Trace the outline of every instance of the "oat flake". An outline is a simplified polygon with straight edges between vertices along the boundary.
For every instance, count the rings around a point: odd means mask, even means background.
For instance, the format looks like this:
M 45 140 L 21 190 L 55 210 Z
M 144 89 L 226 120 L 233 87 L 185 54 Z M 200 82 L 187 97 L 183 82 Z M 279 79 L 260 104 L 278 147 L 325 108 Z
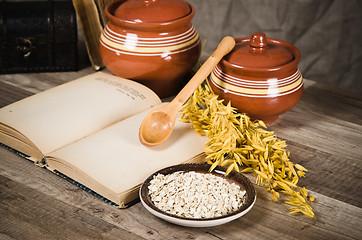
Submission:
M 224 178 L 208 173 L 199 173 L 193 171 L 189 172 L 176 172 L 168 175 L 158 174 L 152 179 L 148 188 L 151 199 L 157 208 L 173 215 L 190 218 L 212 218 L 222 216 L 233 212 L 239 209 L 244 202 L 244 197 L 246 192 L 240 189 L 240 186 L 234 183 L 230 183 Z

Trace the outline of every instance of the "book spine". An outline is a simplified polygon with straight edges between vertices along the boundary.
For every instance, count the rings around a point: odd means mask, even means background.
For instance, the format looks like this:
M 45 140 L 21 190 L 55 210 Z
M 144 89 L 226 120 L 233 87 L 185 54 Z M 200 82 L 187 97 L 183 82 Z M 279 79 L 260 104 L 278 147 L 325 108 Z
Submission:
M 97 7 L 96 3 L 92 0 L 73 0 L 73 5 L 77 15 L 83 35 L 89 59 L 92 65 L 92 68 L 97 71 L 104 67 L 99 51 L 99 39 L 103 29 L 102 26 L 100 16 Z
M 9 146 L 4 144 L 1 142 L 0 141 L 0 146 L 9 150 L 24 158 L 29 159 L 30 157 L 30 156 L 19 151 Z

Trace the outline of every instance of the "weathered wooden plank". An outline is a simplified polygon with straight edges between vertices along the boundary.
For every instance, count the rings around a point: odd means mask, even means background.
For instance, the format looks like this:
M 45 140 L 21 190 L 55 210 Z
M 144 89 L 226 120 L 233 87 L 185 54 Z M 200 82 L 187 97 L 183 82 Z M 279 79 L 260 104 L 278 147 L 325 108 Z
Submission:
M 338 97 L 330 93 L 323 88 L 319 88 L 314 85 L 305 90 L 303 98 L 296 107 L 281 116 L 280 119 L 269 127 L 277 132 L 275 133 L 282 138 L 302 143 L 312 148 L 338 155 L 343 153 L 344 156 L 348 156 L 352 158 L 361 159 L 362 155 L 362 150 L 357 144 L 361 142 L 362 132 L 362 96 L 356 95 L 338 95 Z
M 81 77 L 88 74 L 95 73 L 91 68 L 86 68 L 82 70 L 77 72 L 56 72 L 42 73 L 20 74 L 14 74 L 0 75 L 0 87 L 1 91 L 0 98 L 0 107 L 2 107 L 17 101 L 34 94 L 54 87 L 59 85 Z M 103 71 L 108 72 L 107 69 Z
M 287 210 L 284 204 L 274 203 L 269 201 L 269 196 L 259 187 L 257 187 L 258 197 L 255 207 L 248 213 L 239 219 L 224 225 L 211 228 L 197 229 L 185 228 L 171 225 L 152 216 L 150 221 L 148 215 L 142 217 L 144 224 L 157 225 L 157 229 L 161 239 L 166 236 L 162 234 L 163 230 L 167 235 L 168 227 L 173 227 L 172 236 L 179 239 L 182 234 L 178 234 L 178 230 L 185 230 L 190 233 L 194 239 L 201 235 L 205 237 L 208 235 L 213 236 L 217 239 L 273 239 L 277 238 L 286 239 L 312 239 L 316 236 L 320 239 L 358 239 L 361 235 L 360 220 L 362 216 L 362 212 L 360 208 L 354 207 L 344 203 L 313 192 L 311 194 L 317 197 L 317 201 L 313 206 L 317 213 L 317 219 L 310 219 L 304 216 L 298 215 L 289 215 Z M 136 211 L 135 216 L 140 216 L 143 209 L 137 205 L 128 210 L 132 212 Z
M 359 223 L 362 216 L 361 209 L 314 192 L 311 194 L 317 197 L 316 203 L 312 205 L 316 209 L 317 219 L 313 220 L 301 215 L 289 215 L 286 204 L 274 203 L 269 201 L 270 197 L 263 188 L 257 186 L 258 199 L 254 208 L 245 216 L 228 224 L 212 228 L 196 229 L 176 226 L 163 221 L 155 217 L 146 211 L 140 203 L 125 210 L 116 209 L 102 202 L 46 170 L 35 166 L 31 163 L 3 149 L 0 153 L 5 157 L 0 168 L 0 175 L 25 187 L 33 190 L 38 194 L 42 194 L 42 200 L 36 199 L 35 200 L 51 206 L 51 202 L 63 202 L 71 209 L 79 209 L 74 218 L 80 220 L 80 212 L 101 219 L 126 231 L 130 231 L 146 239 L 168 239 L 172 238 L 181 239 L 250 239 L 254 238 L 265 239 L 280 237 L 284 239 L 310 239 L 314 236 L 318 236 L 322 239 L 356 239 L 362 234 Z M 44 219 L 51 218 L 46 211 L 41 213 Z M 336 227 L 337 225 L 344 222 L 349 223 Z M 19 218 L 25 217 L 20 214 Z M 81 232 L 82 227 L 78 226 Z
M 325 116 L 340 119 L 351 123 L 362 124 L 362 95 L 355 93 L 338 89 L 324 85 L 320 84 L 313 84 L 315 85 L 305 88 L 301 101 L 303 110 L 308 112 L 309 111 L 317 112 Z
M 343 152 L 340 154 L 333 154 L 326 152 L 320 151 L 314 148 L 301 144 L 301 141 L 297 143 L 292 141 L 287 141 L 289 145 L 288 149 L 291 153 L 290 158 L 294 163 L 298 163 L 310 170 L 306 174 L 306 178 L 300 178 L 299 185 L 324 195 L 356 206 L 362 208 L 361 194 L 359 193 L 362 188 L 362 181 L 360 181 L 360 175 L 362 171 L 362 163 L 361 159 L 358 159 L 346 156 L 343 156 Z
M 359 194 L 362 184 L 360 180 L 360 173 L 362 169 L 362 148 L 359 146 L 362 140 L 362 96 L 342 91 L 332 91 L 332 89 L 319 84 L 315 84 L 306 87 L 303 97 L 296 107 L 281 116 L 279 120 L 269 126 L 270 130 L 274 130 L 278 137 L 285 139 L 288 145 L 288 149 L 291 153 L 290 159 L 294 162 L 301 164 L 310 170 L 307 174 L 306 178 L 301 180 L 307 187 L 327 196 L 341 200 L 362 208 L 361 194 Z
M 304 93 L 302 99 L 295 108 L 281 116 L 279 120 L 267 128 L 275 131 L 278 137 L 285 139 L 288 143 L 292 161 L 301 164 L 310 170 L 305 179 L 301 179 L 301 185 L 306 187 L 316 199 L 312 206 L 316 213 L 317 219 L 310 219 L 301 215 L 289 215 L 287 205 L 269 201 L 270 196 L 263 188 L 256 186 L 258 198 L 255 206 L 250 212 L 241 218 L 228 224 L 212 228 L 187 228 L 174 225 L 159 219 L 147 212 L 139 202 L 126 210 L 114 208 L 45 169 L 37 167 L 31 162 L 19 157 L 4 148 L 0 148 L 0 239 L 66 239 L 189 239 L 317 239 L 359 239 L 362 235 L 362 209 L 361 193 L 362 183 L 360 179 L 362 156 L 362 149 L 360 145 L 362 138 L 362 96 L 334 89 L 306 80 Z M 36 93 L 93 72 L 89 67 L 78 72 L 22 74 L 4 75 L 0 76 L 0 107 Z
M 1 80 L 0 82 L 0 87 L 1 91 L 0 98 L 0 108 L 5 106 L 9 104 L 20 100 L 26 97 L 33 95 L 34 94 L 26 90 L 18 89 L 18 88 L 8 84 L 4 83 Z
M 142 238 L 130 232 L 117 227 L 81 209 L 67 204 L 31 188 L 2 176 L 0 176 L 0 216 L 2 216 L 0 220 L 0 233 L 16 239 L 79 239 L 83 238 L 92 239 L 142 239 Z
M 1 75 L 0 80 L 5 83 L 15 86 L 20 89 L 26 89 L 34 93 L 40 92 L 56 86 L 70 81 L 78 78 L 88 74 L 95 73 L 91 68 L 86 68 L 79 71 L 73 72 L 53 72 L 33 73 L 29 73 L 11 74 Z

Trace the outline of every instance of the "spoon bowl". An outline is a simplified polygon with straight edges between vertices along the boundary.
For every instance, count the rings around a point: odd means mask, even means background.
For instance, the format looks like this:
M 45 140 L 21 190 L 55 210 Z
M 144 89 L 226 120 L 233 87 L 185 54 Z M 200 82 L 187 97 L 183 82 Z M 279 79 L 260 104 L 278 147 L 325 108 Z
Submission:
M 162 107 L 151 112 L 150 113 L 149 117 L 144 119 L 143 123 L 141 125 L 139 133 L 139 138 L 141 142 L 145 145 L 157 145 L 159 144 L 169 137 L 172 132 L 174 126 L 174 122 L 171 118 L 166 112 L 162 111 Z
M 165 141 L 171 134 L 173 130 L 178 111 L 186 101 L 197 88 L 206 78 L 222 58 L 234 48 L 235 44 L 234 38 L 228 36 L 223 38 L 212 55 L 204 63 L 191 79 L 179 93 L 170 103 L 162 107 L 152 111 L 146 116 L 141 124 L 139 131 L 139 138 L 142 144 L 149 146 L 157 145 Z

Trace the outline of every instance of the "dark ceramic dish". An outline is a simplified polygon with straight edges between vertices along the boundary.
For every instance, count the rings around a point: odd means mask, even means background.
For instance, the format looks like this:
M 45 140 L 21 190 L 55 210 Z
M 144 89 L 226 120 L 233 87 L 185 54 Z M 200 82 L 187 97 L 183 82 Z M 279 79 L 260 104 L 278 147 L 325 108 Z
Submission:
M 170 214 L 163 211 L 156 207 L 149 196 L 148 187 L 154 176 L 160 173 L 165 175 L 174 173 L 175 172 L 186 172 L 193 171 L 201 173 L 209 173 L 210 164 L 189 163 L 187 164 L 181 164 L 165 168 L 154 173 L 145 180 L 140 189 L 140 198 L 142 203 L 146 209 L 156 216 L 175 224 L 190 227 L 208 227 L 220 225 L 236 219 L 247 213 L 253 206 L 256 200 L 256 193 L 254 188 L 249 179 L 240 173 L 232 172 L 227 176 L 224 175 L 226 170 L 225 168 L 219 166 L 211 173 L 217 176 L 225 178 L 230 182 L 239 185 L 241 189 L 246 191 L 245 200 L 244 204 L 236 211 L 223 216 L 212 218 L 205 218 L 199 219 L 182 217 Z

